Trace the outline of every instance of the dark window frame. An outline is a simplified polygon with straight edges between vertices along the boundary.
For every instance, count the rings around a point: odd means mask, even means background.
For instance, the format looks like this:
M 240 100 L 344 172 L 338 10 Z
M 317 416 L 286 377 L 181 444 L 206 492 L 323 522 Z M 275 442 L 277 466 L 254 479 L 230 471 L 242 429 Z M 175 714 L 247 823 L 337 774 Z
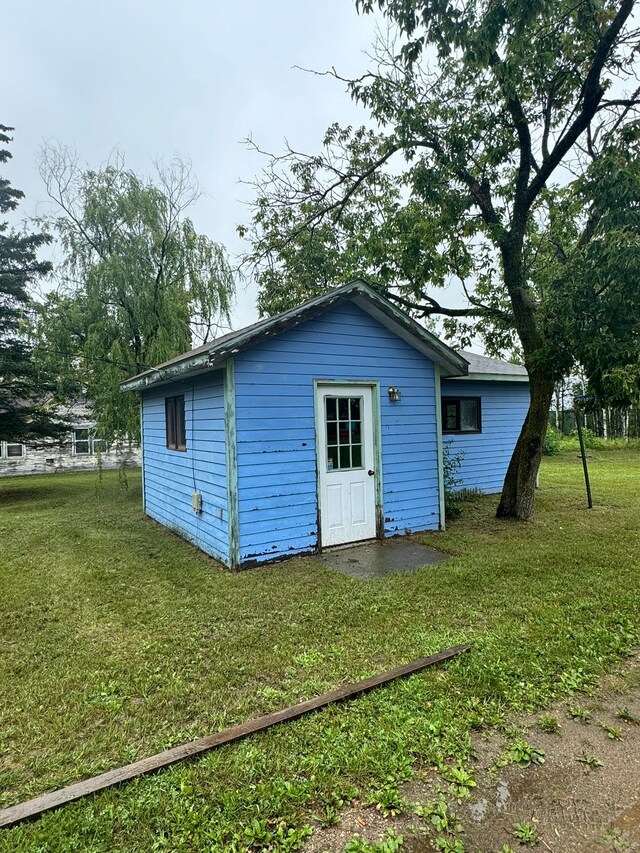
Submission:
M 185 398 L 183 394 L 165 398 L 165 413 L 166 445 L 167 449 L 183 452 L 187 450 L 186 433 Z
M 478 434 L 482 433 L 482 410 L 481 397 L 473 396 L 449 396 L 441 398 L 442 433 L 450 435 L 459 435 Z M 461 429 L 461 400 L 471 400 L 476 403 L 477 417 L 477 428 L 472 430 L 468 429 Z M 447 429 L 446 409 L 452 404 L 456 406 L 456 429 Z

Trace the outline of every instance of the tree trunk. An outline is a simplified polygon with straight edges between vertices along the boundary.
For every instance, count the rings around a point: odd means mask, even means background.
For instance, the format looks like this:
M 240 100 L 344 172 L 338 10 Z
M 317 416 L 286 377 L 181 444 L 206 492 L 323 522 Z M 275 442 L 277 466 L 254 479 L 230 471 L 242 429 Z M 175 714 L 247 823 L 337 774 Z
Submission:
M 533 514 L 536 481 L 541 459 L 548 422 L 548 416 L 554 388 L 553 380 L 547 378 L 530 375 L 530 406 L 509 464 L 496 517 L 520 520 L 530 520 Z

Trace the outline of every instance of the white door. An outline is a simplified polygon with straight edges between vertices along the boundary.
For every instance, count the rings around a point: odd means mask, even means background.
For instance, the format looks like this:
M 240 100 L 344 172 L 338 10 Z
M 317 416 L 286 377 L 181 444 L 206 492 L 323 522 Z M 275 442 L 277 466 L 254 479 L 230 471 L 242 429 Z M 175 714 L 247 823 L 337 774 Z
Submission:
M 317 391 L 318 431 L 317 441 L 322 548 L 374 538 L 376 534 L 375 460 L 371 386 L 359 386 L 319 385 Z

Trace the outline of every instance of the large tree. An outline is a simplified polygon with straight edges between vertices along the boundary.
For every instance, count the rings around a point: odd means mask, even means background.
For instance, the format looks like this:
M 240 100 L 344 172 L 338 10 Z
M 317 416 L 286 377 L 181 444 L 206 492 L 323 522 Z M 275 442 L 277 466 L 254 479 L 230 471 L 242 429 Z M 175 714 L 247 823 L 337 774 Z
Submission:
M 39 327 L 41 359 L 58 364 L 60 374 L 84 390 L 92 404 L 100 433 L 106 440 L 138 434 L 137 400 L 118 392 L 122 380 L 177 355 L 214 335 L 220 324 L 227 323 L 234 290 L 234 278 L 223 247 L 198 232 L 184 212 L 198 199 L 199 190 L 191 175 L 189 165 L 176 158 L 168 167 L 158 166 L 155 180 L 144 179 L 128 168 L 117 153 L 102 170 L 82 170 L 69 149 L 51 145 L 43 150 L 41 173 L 56 210 L 43 221 L 59 240 L 64 257 L 58 269 L 58 287 L 43 300 Z
M 52 377 L 36 366 L 28 334 L 32 309 L 29 288 L 51 271 L 51 263 L 37 259 L 38 250 L 50 240 L 46 234 L 15 230 L 4 220 L 0 225 L 0 440 L 15 442 L 36 442 L 46 438 L 59 436 L 65 428 L 63 421 L 56 416 L 52 393 L 55 385 Z M 0 178 L 0 216 L 15 211 L 24 194 L 4 178 Z M 9 133 L 14 129 L 0 124 L 0 146 L 12 142 Z M 0 163 L 6 163 L 12 156 L 6 148 L 0 148 Z
M 635 62 L 639 41 L 633 18 L 634 0 L 538 0 L 524 4 L 484 0 L 356 0 L 362 13 L 378 7 L 389 22 L 389 37 L 376 45 L 373 67 L 359 79 L 346 81 L 351 96 L 371 112 L 370 128 L 329 128 L 321 152 L 309 156 L 291 149 L 271 158 L 259 183 L 250 235 L 254 244 L 249 256 L 260 285 L 259 305 L 265 314 L 360 272 L 418 317 L 443 316 L 447 332 L 460 341 L 481 334 L 490 352 L 516 346 L 530 374 L 530 406 L 508 470 L 497 515 L 525 520 L 532 516 L 536 481 L 554 383 L 579 360 L 598 393 L 632 396 L 638 392 L 639 301 L 638 296 L 638 89 Z M 433 288 L 446 288 L 455 281 L 463 298 L 447 305 Z

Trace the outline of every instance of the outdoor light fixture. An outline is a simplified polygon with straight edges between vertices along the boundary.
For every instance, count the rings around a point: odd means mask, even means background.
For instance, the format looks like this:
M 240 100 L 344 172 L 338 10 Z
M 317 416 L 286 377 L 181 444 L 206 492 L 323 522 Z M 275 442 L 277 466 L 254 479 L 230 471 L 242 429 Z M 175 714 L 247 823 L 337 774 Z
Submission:
M 395 387 L 388 387 L 388 394 L 390 401 L 395 402 L 400 401 L 401 397 L 401 392 L 399 388 Z

